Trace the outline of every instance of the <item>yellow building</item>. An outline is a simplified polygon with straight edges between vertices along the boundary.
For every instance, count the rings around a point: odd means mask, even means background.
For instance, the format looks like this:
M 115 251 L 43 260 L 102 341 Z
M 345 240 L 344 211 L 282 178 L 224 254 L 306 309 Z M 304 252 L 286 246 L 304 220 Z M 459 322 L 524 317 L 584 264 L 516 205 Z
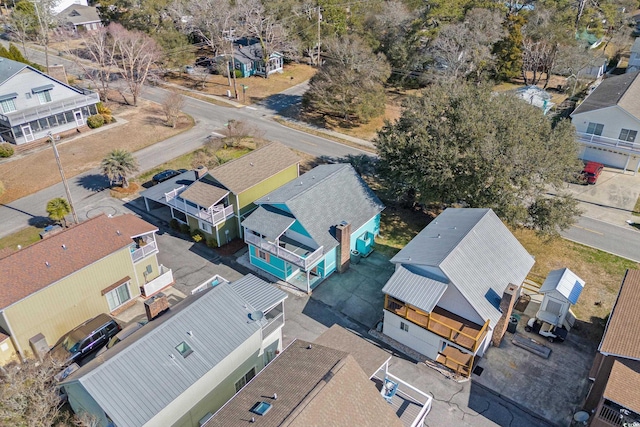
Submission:
M 140 294 L 148 296 L 173 283 L 172 271 L 159 264 L 157 259 L 158 247 L 155 238 L 156 227 L 131 214 L 111 218 L 102 214 L 0 259 L 0 334 L 0 363 L 5 363 L 19 355 L 24 358 L 35 354 L 30 340 L 40 334 L 46 339 L 46 343 L 51 346 L 64 334 L 86 320 L 100 313 L 116 313 L 131 305 Z

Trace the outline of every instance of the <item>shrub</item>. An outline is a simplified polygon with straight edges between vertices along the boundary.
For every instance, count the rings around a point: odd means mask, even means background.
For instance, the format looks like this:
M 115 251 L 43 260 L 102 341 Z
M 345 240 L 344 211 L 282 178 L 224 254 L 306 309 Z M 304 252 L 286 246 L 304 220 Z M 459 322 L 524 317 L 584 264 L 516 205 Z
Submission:
M 212 248 L 213 248 L 217 247 L 217 243 L 214 238 L 210 238 L 206 240 L 206 243 L 207 247 Z
M 99 114 L 97 114 L 91 116 L 87 118 L 87 124 L 89 128 L 93 129 L 98 128 L 104 125 L 105 121 L 103 116 Z
M 5 158 L 11 157 L 14 153 L 14 149 L 12 145 L 8 143 L 3 143 L 1 144 L 0 145 L 0 157 Z
M 189 233 L 190 229 L 189 225 L 187 224 L 180 224 L 180 231 L 184 233 Z
M 171 229 L 178 231 L 180 228 L 180 223 L 174 218 L 170 220 L 169 225 Z
M 204 237 L 200 231 L 194 231 L 191 236 L 195 243 L 201 242 L 204 238 Z
M 99 115 L 101 115 L 104 119 L 104 123 L 107 124 L 111 123 L 114 120 L 112 116 L 112 111 L 106 106 L 101 102 L 100 102 L 96 104 L 96 107 Z

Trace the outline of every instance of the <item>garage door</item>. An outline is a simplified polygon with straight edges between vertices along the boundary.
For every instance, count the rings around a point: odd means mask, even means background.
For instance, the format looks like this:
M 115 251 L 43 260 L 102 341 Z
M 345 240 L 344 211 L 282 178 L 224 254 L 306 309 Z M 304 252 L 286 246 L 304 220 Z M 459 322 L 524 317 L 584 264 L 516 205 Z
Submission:
M 586 161 L 595 161 L 603 164 L 607 166 L 622 169 L 627 165 L 628 155 L 615 152 L 608 149 L 603 149 L 591 147 L 584 147 L 580 157 Z M 632 155 L 628 163 L 627 168 L 629 170 L 633 170 L 638 164 L 640 157 Z

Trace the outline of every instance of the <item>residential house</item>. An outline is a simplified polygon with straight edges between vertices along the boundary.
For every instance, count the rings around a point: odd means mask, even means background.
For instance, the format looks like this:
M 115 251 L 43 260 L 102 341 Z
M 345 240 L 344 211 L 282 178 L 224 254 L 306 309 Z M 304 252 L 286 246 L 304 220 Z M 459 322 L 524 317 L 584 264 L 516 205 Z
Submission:
M 534 259 L 517 240 L 491 209 L 447 208 L 390 260 L 397 268 L 382 290 L 385 295 L 383 333 L 402 344 L 464 376 L 470 376 L 475 359 L 482 356 L 492 341 L 498 346 L 506 329 L 512 309 L 519 295 L 520 287 L 534 263 Z
M 239 71 L 241 77 L 249 77 L 255 75 L 264 77 L 276 72 L 281 73 L 283 72 L 284 55 L 279 52 L 272 52 L 269 56 L 268 60 L 265 64 L 263 53 L 263 49 L 258 39 L 242 38 L 234 41 L 233 45 L 234 53 L 234 68 Z M 231 55 L 225 54 L 214 58 L 214 62 L 219 63 L 230 64 L 232 59 Z
M 202 169 L 187 172 L 151 188 L 141 193 L 148 211 L 160 204 L 170 208 L 171 217 L 184 224 L 188 224 L 191 230 L 198 230 L 214 245 L 221 246 L 242 235 L 241 219 L 255 208 L 254 201 L 282 185 L 298 177 L 300 158 L 283 144 L 274 142 L 208 171 Z
M 379 391 L 382 381 L 376 374 L 388 373 L 389 354 L 358 336 L 335 325 L 319 338 L 324 344 L 295 340 L 268 366 L 205 423 L 204 427 L 229 426 L 240 425 L 248 421 L 257 426 L 316 426 L 320 425 L 343 426 L 422 426 L 431 404 L 431 396 L 414 389 L 405 388 L 420 398 L 414 398 L 396 389 L 394 396 L 400 405 L 385 400 Z M 336 342 L 336 347 L 323 341 Z M 345 344 L 349 345 L 348 349 L 341 348 Z
M 10 345 L 0 347 L 0 360 L 7 360 L 14 353 L 23 358 L 36 353 L 30 346 L 30 339 L 42 333 L 48 345 L 53 345 L 64 334 L 83 322 L 101 313 L 111 313 L 118 312 L 134 302 L 142 294 L 150 295 L 173 283 L 172 271 L 159 264 L 157 259 L 158 247 L 155 237 L 157 228 L 133 215 L 123 215 L 115 217 L 100 215 L 15 252 L 0 259 L 0 331 L 10 338 Z
M 70 6 L 75 5 L 84 6 L 88 6 L 88 4 L 87 0 L 60 0 L 54 4 L 52 8 L 54 15 L 58 14 L 69 7 Z
M 384 206 L 349 163 L 319 166 L 255 201 L 258 208 L 243 221 L 245 243 L 249 245 L 249 257 L 251 264 L 280 279 L 308 292 L 336 270 L 342 272 L 348 268 L 352 251 L 358 251 L 358 256 L 369 254 L 373 248 L 375 236 L 379 234 L 380 214 Z
M 78 33 L 91 31 L 95 31 L 103 26 L 102 21 L 99 15 L 96 7 L 76 4 L 72 4 L 58 14 L 57 19 L 61 26 L 69 28 L 74 33 Z
M 223 282 L 188 297 L 114 347 L 108 350 L 69 376 L 61 384 L 68 396 L 71 408 L 77 413 L 85 412 L 94 416 L 99 426 L 115 425 L 121 427 L 160 426 L 193 427 L 198 426 L 260 372 L 282 348 L 282 327 L 284 323 L 284 301 L 287 296 L 284 292 L 254 276 L 249 275 L 233 283 Z
M 633 72 L 607 78 L 570 114 L 577 133 L 577 139 L 581 146 L 580 157 L 585 160 L 594 161 L 625 170 L 632 170 L 635 174 L 640 166 L 640 145 L 636 140 L 640 124 L 640 104 L 636 101 L 640 95 L 640 85 L 639 72 Z
M 37 70 L 29 65 L 4 58 L 0 58 L 0 140 L 9 142 L 19 145 L 55 134 L 85 126 L 87 117 L 97 113 L 96 105 L 100 100 L 97 93 L 82 89 L 73 87 Z
M 640 424 L 640 354 L 640 342 L 638 338 L 640 331 L 640 270 L 627 270 L 616 300 L 610 315 L 592 367 L 588 378 L 593 381 L 585 403 L 585 409 L 591 414 L 590 427 L 632 426 Z

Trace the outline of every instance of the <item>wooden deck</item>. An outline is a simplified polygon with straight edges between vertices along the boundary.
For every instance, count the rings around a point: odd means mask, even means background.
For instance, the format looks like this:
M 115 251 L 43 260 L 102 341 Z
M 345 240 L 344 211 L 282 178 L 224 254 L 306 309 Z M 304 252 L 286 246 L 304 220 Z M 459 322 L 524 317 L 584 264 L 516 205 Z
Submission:
M 386 295 L 385 298 L 385 308 L 399 316 L 404 318 L 464 348 L 475 352 L 480 344 L 484 339 L 487 333 L 488 325 L 488 321 L 482 326 L 469 321 L 455 314 L 436 306 L 431 313 L 427 313 Z
M 435 361 L 451 369 L 458 374 L 469 377 L 471 373 L 471 369 L 473 365 L 473 355 L 461 351 L 452 346 L 448 346 L 442 351 L 438 355 Z

